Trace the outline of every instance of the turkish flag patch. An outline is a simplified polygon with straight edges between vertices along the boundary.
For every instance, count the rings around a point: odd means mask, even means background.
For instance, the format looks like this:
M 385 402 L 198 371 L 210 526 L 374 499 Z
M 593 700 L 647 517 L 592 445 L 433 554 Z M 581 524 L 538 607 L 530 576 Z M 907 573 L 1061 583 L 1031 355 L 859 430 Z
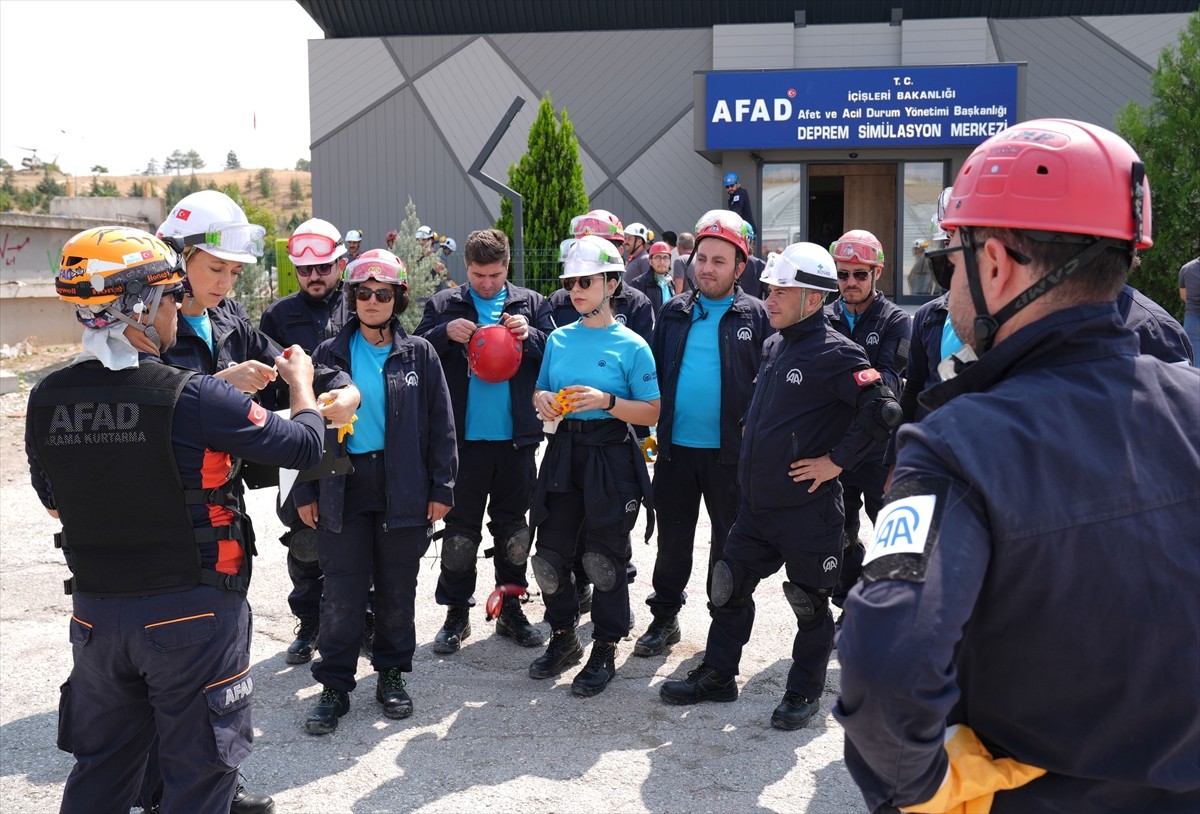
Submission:
M 857 371 L 853 374 L 855 382 L 861 387 L 881 379 L 880 374 L 873 368 L 864 369 L 864 370 Z
M 141 255 L 142 259 L 147 260 L 152 260 L 154 256 L 152 250 L 142 250 Z
M 251 406 L 248 416 L 248 420 L 257 426 L 262 427 L 265 425 L 267 417 L 267 411 L 258 403 L 251 402 Z
M 189 210 L 183 209 L 179 209 L 176 214 L 176 215 L 180 220 L 187 221 L 191 214 Z

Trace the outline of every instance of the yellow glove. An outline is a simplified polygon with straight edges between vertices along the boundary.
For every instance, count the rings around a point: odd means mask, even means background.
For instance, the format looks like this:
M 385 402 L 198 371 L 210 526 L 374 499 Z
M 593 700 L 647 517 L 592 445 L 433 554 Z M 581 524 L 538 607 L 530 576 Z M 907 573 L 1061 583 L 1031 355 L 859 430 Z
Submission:
M 572 411 L 572 405 L 573 403 L 564 389 L 559 391 L 555 396 L 555 400 L 559 405 L 562 411 L 562 415 L 564 416 Z
M 936 794 L 924 803 L 906 807 L 900 810 L 920 814 L 989 814 L 996 792 L 1020 787 L 1044 775 L 1046 770 L 1027 765 L 1009 758 L 993 759 L 971 728 L 964 725 L 954 725 L 947 729 L 944 743 L 949 759 L 947 774 Z
M 357 421 L 357 414 L 351 416 L 349 423 L 341 426 L 337 427 L 338 444 L 343 443 L 347 435 L 352 435 L 354 432 L 353 423 Z
M 658 452 L 658 445 L 655 437 L 651 435 L 642 440 L 641 444 L 641 448 L 646 462 L 653 462 Z

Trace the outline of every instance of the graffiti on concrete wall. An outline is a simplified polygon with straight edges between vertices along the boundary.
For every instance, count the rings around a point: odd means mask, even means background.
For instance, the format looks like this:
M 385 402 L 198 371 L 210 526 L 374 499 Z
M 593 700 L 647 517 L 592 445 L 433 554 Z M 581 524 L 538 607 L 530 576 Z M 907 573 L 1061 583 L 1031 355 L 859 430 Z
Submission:
M 22 239 L 20 235 L 15 235 L 8 231 L 4 231 L 0 237 L 0 259 L 5 267 L 12 267 L 17 263 L 20 252 L 32 242 L 30 236 L 26 235 Z

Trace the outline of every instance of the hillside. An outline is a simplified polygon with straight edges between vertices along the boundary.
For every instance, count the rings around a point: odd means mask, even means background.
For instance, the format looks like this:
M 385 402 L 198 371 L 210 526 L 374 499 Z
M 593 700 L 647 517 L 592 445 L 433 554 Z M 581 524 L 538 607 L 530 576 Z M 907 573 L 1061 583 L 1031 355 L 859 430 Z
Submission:
M 194 173 L 201 187 L 207 187 L 211 181 L 219 188 L 231 183 L 237 184 L 243 198 L 251 203 L 265 206 L 277 215 L 281 222 L 287 222 L 295 213 L 312 213 L 312 196 L 311 173 L 305 171 L 272 169 L 273 193 L 269 198 L 262 196 L 258 177 L 260 169 L 241 169 Z M 143 186 L 146 194 L 164 198 L 167 185 L 177 177 L 185 182 L 190 181 L 190 170 L 179 174 L 141 175 L 115 175 L 107 174 L 94 176 L 98 183 L 111 182 L 121 194 L 127 196 L 135 183 Z M 68 195 L 72 194 L 77 182 L 79 195 L 86 197 L 93 183 L 92 175 L 74 176 L 51 173 L 57 182 L 66 186 Z M 41 170 L 13 172 L 13 182 L 18 190 L 33 189 L 43 178 Z M 293 180 L 299 180 L 303 195 L 299 201 L 292 200 L 291 185 Z

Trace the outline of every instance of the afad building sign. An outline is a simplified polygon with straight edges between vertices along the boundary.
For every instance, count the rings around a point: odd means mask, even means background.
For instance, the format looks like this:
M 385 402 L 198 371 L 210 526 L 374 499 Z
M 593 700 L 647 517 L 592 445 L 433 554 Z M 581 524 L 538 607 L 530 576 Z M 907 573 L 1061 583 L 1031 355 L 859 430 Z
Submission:
M 706 77 L 706 146 L 707 150 L 843 147 L 903 147 L 976 144 L 1016 122 L 1019 77 L 1017 64 L 709 73 Z

